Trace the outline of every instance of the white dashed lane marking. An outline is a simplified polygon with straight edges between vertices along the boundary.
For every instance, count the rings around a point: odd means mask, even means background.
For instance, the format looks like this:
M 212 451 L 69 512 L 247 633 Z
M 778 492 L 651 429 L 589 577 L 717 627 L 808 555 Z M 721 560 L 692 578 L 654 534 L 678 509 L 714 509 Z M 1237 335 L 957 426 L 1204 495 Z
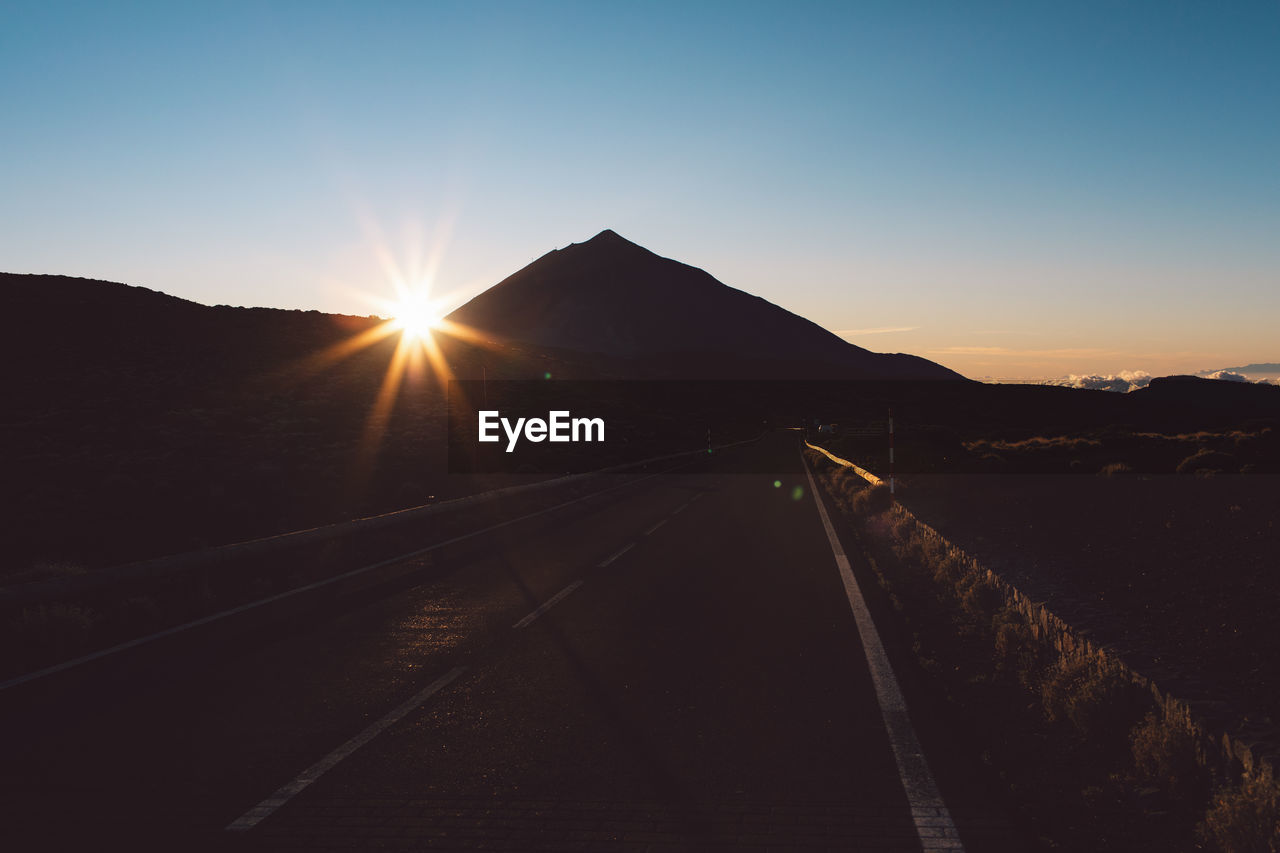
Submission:
M 253 828 L 310 785 L 326 772 L 449 685 L 465 671 L 465 667 L 458 667 L 447 673 L 403 703 L 297 776 L 266 799 L 246 812 L 226 827 L 227 831 L 246 831 Z M 526 628 L 540 617 L 583 585 L 584 580 L 578 578 L 513 625 L 513 630 Z M 651 535 L 702 495 L 698 494 L 647 530 L 644 535 Z M 613 563 L 637 545 L 634 540 L 598 564 L 602 568 Z M 439 543 L 417 552 L 423 553 L 450 543 Z M 476 534 L 468 534 L 457 539 L 464 539 Z
M 457 667 L 445 674 L 304 771 L 287 784 L 245 813 L 226 827 L 226 831 L 248 831 L 274 812 L 340 762 L 421 705 L 456 679 L 465 671 L 465 667 Z
M 632 542 L 626 545 L 612 555 L 601 562 L 598 567 L 602 568 L 609 565 L 618 559 L 634 547 L 636 543 Z
M 526 627 L 569 595 L 582 585 L 584 581 L 580 579 L 571 583 L 536 609 L 513 625 L 514 629 L 521 629 Z

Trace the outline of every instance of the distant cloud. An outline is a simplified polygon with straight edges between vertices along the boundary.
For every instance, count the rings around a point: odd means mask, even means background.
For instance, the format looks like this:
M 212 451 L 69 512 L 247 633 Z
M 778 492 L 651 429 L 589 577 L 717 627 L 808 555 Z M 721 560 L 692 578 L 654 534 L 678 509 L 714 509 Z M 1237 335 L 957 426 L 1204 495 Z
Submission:
M 1048 380 L 1045 384 L 1094 390 L 1104 390 L 1125 393 L 1147 386 L 1153 377 L 1145 370 L 1131 371 L 1126 370 L 1115 374 L 1101 375 L 1097 374 L 1087 375 L 1071 375 L 1062 379 Z
M 1087 389 L 1116 391 L 1123 393 L 1143 388 L 1150 384 L 1153 376 L 1145 370 L 1123 371 L 1116 374 L 1100 375 L 1071 375 L 1065 378 L 1047 380 L 1045 384 Z M 1205 374 L 1203 378 L 1249 383 L 1254 381 L 1245 375 L 1227 370 L 1221 370 L 1209 374 Z M 1268 380 L 1258 380 L 1259 384 L 1267 384 Z
M 844 337 L 853 337 L 867 335 L 913 331 L 921 328 L 916 326 L 910 327 L 883 327 L 836 331 L 835 334 Z

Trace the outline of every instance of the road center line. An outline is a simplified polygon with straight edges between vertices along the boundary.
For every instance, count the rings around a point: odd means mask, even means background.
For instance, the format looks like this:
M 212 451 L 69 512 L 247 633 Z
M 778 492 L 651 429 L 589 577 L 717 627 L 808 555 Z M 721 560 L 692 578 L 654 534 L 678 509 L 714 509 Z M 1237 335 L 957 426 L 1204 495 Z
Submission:
M 582 585 L 584 581 L 580 579 L 571 583 L 536 609 L 513 625 L 514 629 L 521 629 L 526 627 Z
M 465 667 L 456 667 L 398 706 L 316 763 L 302 772 L 293 780 L 225 827 L 225 831 L 247 831 L 262 821 L 340 762 L 421 705 L 456 679 L 465 671 Z
M 618 559 L 635 546 L 636 542 L 631 542 L 612 555 L 597 565 L 600 568 L 606 567 Z
M 645 531 L 645 536 L 651 535 L 669 521 L 670 517 L 662 519 Z
M 910 804 L 917 833 L 926 850 L 941 850 L 963 853 L 964 847 L 932 774 L 909 716 L 904 696 L 845 553 L 829 517 L 808 463 L 804 461 L 810 488 L 837 564 L 842 582 L 855 620 L 902 785 Z

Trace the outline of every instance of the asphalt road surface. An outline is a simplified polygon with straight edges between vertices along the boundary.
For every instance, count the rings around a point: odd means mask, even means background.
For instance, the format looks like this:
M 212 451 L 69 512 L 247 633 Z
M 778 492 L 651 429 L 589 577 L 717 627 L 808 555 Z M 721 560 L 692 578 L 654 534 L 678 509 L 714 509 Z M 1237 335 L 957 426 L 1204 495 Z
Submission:
M 203 655 L 176 652 L 137 675 L 76 684 L 53 697 L 0 704 L 5 744 L 0 770 L 0 846 L 9 849 L 317 850 L 324 849 L 695 850 L 713 849 L 1027 850 L 956 723 L 928 702 L 885 619 L 880 632 L 901 681 L 910 716 L 886 710 L 882 672 L 879 693 L 793 431 L 778 431 L 763 439 L 423 557 L 423 583 Z M 918 738 L 933 779 L 909 778 L 921 765 L 886 718 Z M 734 454 L 750 455 L 755 474 L 737 474 Z M 853 572 L 867 589 L 866 567 L 850 552 Z

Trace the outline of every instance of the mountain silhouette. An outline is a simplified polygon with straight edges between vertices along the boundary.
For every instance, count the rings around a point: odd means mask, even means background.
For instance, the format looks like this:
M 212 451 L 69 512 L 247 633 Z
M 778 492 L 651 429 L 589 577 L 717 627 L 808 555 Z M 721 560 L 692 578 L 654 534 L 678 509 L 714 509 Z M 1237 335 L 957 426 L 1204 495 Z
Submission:
M 0 376 L 8 403 L 4 426 L 9 520 L 0 539 L 0 576 L 62 561 L 95 567 L 346 520 L 467 493 L 467 479 L 446 477 L 447 401 L 442 376 L 408 373 L 389 412 L 374 422 L 399 336 L 351 352 L 348 345 L 379 327 L 381 319 L 293 310 L 207 306 L 127 284 L 61 276 L 0 273 L 0 315 L 8 320 L 0 340 Z M 959 470 L 988 469 L 962 443 L 995 436 L 1008 441 L 1093 431 L 1125 441 L 1134 434 L 1194 435 L 1202 431 L 1249 431 L 1233 451 L 1239 464 L 1275 472 L 1274 435 L 1280 425 L 1280 387 L 1185 377 L 1153 380 L 1148 388 L 1126 394 L 1045 386 L 990 385 L 970 381 L 833 383 L 832 378 L 858 378 L 861 364 L 931 364 L 908 356 L 877 355 L 847 344 L 800 318 L 607 233 L 589 243 L 554 252 L 465 307 L 483 328 L 484 307 L 513 339 L 557 330 L 568 347 L 441 338 L 441 349 L 456 378 L 498 380 L 561 379 L 696 378 L 784 378 L 784 383 L 608 383 L 625 402 L 635 386 L 700 385 L 698 405 L 718 394 L 750 398 L 751 405 L 723 409 L 729 427 L 758 429 L 754 406 L 764 406 L 772 423 L 793 425 L 804 414 L 843 424 L 877 420 L 891 404 L 904 440 L 927 440 Z M 613 288 L 630 312 L 607 312 L 591 290 Z M 543 327 L 518 311 L 563 317 L 563 325 Z M 620 356 L 589 351 L 599 330 Z M 1122 449 L 1091 460 L 1098 465 L 1129 459 Z M 595 312 L 600 330 L 575 324 Z M 585 289 L 576 306 L 564 293 Z M 497 313 L 505 301 L 514 313 Z
M 851 344 L 814 323 L 762 299 L 725 285 L 703 270 L 658 255 L 607 229 L 586 242 L 551 251 L 449 314 L 450 320 L 497 340 L 619 357 L 650 364 L 666 364 L 677 375 L 719 374 L 872 379 L 962 379 L 958 373 L 914 355 L 875 353 Z

